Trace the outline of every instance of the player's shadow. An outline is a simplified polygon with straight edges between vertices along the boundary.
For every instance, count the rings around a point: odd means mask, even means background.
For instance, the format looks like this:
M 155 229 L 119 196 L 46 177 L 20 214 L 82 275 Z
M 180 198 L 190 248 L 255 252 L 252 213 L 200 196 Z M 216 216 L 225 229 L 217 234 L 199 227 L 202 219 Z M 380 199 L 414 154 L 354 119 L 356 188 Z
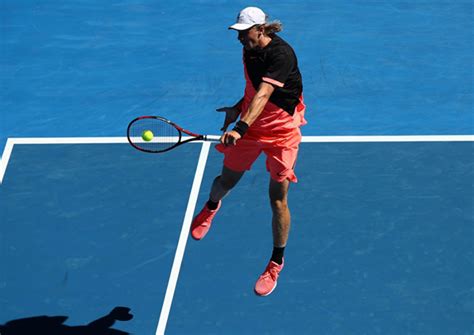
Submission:
M 129 313 L 130 309 L 126 307 L 116 307 L 108 314 L 83 326 L 68 326 L 63 323 L 69 318 L 66 316 L 39 316 L 13 320 L 6 323 L 0 326 L 0 334 L 3 335 L 126 335 L 130 333 L 111 328 L 116 321 L 128 321 L 132 319 L 133 315 Z

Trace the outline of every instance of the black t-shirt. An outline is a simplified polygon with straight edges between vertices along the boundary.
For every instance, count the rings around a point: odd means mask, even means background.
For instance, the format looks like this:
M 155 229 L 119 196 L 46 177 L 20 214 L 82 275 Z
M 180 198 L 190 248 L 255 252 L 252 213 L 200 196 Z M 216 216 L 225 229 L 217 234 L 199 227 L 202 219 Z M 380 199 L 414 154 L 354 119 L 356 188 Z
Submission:
M 248 50 L 244 50 L 244 60 L 248 76 L 257 91 L 262 81 L 272 84 L 275 89 L 269 100 L 276 105 L 289 113 L 293 115 L 302 93 L 302 78 L 299 70 L 296 56 L 294 51 L 290 45 L 277 35 L 273 35 L 270 43 L 263 48 Z

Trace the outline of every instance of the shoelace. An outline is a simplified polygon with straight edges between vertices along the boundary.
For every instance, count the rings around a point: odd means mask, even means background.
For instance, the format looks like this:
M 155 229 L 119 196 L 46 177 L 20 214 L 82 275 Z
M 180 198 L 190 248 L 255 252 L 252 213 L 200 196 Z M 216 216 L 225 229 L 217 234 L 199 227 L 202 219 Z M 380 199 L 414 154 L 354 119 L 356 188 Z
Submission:
M 210 210 L 206 208 L 204 212 L 203 211 L 202 216 L 206 219 L 207 219 L 212 216 L 215 215 L 213 214 L 215 213 Z
M 262 276 L 264 278 L 266 278 L 271 277 L 274 281 L 276 280 L 278 276 L 278 272 L 277 268 L 270 265 L 267 268 Z

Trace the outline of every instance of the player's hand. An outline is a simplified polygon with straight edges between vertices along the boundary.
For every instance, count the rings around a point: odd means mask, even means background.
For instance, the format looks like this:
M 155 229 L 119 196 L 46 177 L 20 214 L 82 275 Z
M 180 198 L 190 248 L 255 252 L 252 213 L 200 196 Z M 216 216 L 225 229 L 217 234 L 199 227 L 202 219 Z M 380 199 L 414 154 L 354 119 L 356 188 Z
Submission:
M 226 146 L 233 145 L 237 144 L 236 143 L 241 137 L 239 133 L 233 130 L 226 132 L 221 136 L 220 142 Z
M 232 107 L 222 107 L 215 110 L 218 112 L 225 112 L 226 114 L 223 126 L 220 130 L 224 132 L 226 132 L 227 129 L 230 124 L 236 121 L 240 114 L 240 109 L 234 106 Z

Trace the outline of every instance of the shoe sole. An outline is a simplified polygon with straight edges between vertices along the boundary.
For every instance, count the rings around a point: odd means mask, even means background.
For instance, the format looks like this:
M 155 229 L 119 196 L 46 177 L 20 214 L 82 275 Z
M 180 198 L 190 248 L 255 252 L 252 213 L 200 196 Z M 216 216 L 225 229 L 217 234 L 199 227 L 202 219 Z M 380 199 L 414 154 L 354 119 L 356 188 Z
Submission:
M 198 238 L 194 237 L 191 233 L 191 236 L 194 240 L 199 241 L 203 238 Z
M 191 237 L 195 240 L 198 241 L 204 238 L 207 234 L 210 228 L 209 228 L 207 232 L 202 235 L 201 237 L 197 237 L 193 236 L 193 232 L 192 234 L 193 229 L 191 226 L 190 233 Z
M 269 295 L 275 290 L 277 286 L 277 282 L 276 282 L 274 287 L 273 287 L 271 291 L 266 294 L 262 294 L 264 295 L 257 293 L 254 289 L 254 291 L 256 295 L 261 297 L 265 297 Z

